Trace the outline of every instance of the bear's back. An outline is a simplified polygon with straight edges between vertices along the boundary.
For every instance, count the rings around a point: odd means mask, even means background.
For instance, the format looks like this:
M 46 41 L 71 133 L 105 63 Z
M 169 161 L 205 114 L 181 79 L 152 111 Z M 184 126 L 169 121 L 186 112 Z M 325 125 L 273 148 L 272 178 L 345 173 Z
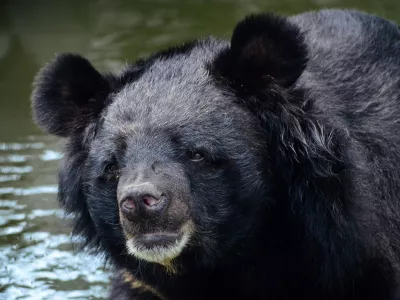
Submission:
M 346 11 L 329 9 L 316 12 L 309 12 L 289 18 L 299 26 L 301 31 L 304 35 L 309 54 L 309 62 L 305 71 L 299 80 L 298 87 L 306 89 L 306 99 L 313 101 L 312 108 L 317 115 L 325 120 L 343 128 L 353 137 L 364 144 L 370 143 L 371 139 L 378 138 L 390 142 L 396 143 L 400 141 L 397 133 L 400 129 L 400 27 L 395 23 L 376 16 L 351 10 Z

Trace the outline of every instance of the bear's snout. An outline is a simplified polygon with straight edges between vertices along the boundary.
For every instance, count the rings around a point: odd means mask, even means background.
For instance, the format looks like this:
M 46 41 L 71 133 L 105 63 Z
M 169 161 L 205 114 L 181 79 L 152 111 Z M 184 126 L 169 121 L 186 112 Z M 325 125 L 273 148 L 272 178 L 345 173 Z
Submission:
M 194 225 L 190 215 L 188 203 L 190 198 L 190 191 L 187 180 L 185 180 L 184 173 L 172 163 L 159 166 L 159 170 L 155 172 L 152 168 L 147 168 L 143 160 L 142 163 L 125 169 L 120 178 L 117 190 L 117 198 L 120 215 L 120 221 L 126 240 L 128 252 L 138 258 L 163 264 L 178 256 L 186 245 L 194 232 Z
M 180 228 L 191 218 L 189 210 L 189 206 L 191 195 L 188 182 L 182 168 L 172 161 L 162 163 L 158 163 L 156 170 L 151 167 L 154 160 L 148 161 L 143 158 L 140 163 L 135 163 L 135 157 L 130 155 L 130 160 L 131 164 L 126 166 L 121 172 L 117 189 L 117 201 L 119 212 L 120 222 L 127 238 L 135 236 L 137 239 L 143 235 L 164 232 L 173 233 L 179 232 Z M 141 153 L 137 149 L 136 154 Z
M 138 185 L 130 185 L 124 188 L 123 189 L 118 200 L 120 209 L 123 216 L 130 221 L 134 221 L 135 218 L 144 218 L 158 215 L 163 213 L 168 204 L 169 200 L 161 190 L 151 183 L 143 183 Z

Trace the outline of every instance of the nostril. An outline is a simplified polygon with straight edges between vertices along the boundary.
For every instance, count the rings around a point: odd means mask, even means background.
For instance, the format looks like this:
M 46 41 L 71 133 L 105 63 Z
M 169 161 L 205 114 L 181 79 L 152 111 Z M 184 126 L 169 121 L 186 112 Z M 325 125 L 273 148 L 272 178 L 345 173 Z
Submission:
M 152 206 L 157 205 L 160 201 L 160 199 L 155 199 L 154 197 L 147 195 L 145 196 L 143 196 L 142 200 L 144 204 L 148 206 Z
M 165 195 L 152 184 L 148 183 L 144 183 L 137 185 L 132 185 L 124 188 L 120 193 L 119 203 L 119 207 L 120 211 L 124 218 L 128 219 L 130 221 L 140 220 L 140 218 L 163 212 L 169 202 Z
M 135 209 L 135 204 L 134 199 L 130 198 L 125 199 L 122 203 L 122 205 L 121 205 L 123 209 L 127 211 L 131 211 Z

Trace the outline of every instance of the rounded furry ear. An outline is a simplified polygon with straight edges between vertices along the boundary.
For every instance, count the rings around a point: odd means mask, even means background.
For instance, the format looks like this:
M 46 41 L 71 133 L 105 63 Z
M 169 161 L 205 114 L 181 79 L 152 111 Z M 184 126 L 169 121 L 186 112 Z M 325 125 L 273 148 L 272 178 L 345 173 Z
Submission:
M 34 120 L 41 128 L 49 133 L 64 137 L 84 129 L 87 125 L 97 117 L 105 105 L 105 100 L 110 92 L 110 82 L 92 66 L 88 60 L 76 54 L 67 53 L 59 55 L 52 61 L 43 67 L 38 73 L 34 82 L 34 88 L 31 96 L 31 100 Z
M 222 78 L 227 79 L 237 87 L 243 87 L 247 90 L 252 90 L 265 89 L 271 81 L 284 87 L 288 87 L 294 84 L 305 68 L 307 61 L 307 51 L 301 34 L 297 26 L 291 23 L 284 17 L 269 13 L 267 14 L 251 15 L 239 22 L 234 30 L 231 40 L 231 47 L 221 52 L 214 62 L 213 68 Z

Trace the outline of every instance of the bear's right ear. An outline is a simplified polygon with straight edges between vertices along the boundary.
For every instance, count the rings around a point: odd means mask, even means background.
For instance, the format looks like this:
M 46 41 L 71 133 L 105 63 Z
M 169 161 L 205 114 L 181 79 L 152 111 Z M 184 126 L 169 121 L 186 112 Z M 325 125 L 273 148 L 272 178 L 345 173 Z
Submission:
M 72 135 L 72 133 L 82 131 L 90 122 L 95 120 L 104 107 L 106 99 L 111 90 L 111 86 L 110 81 L 96 70 L 88 60 L 76 54 L 70 54 L 69 53 L 59 55 L 39 71 L 34 82 L 34 88 L 31 96 L 31 100 L 34 120 L 41 128 L 49 133 L 64 137 Z
M 236 25 L 232 35 L 230 47 L 222 51 L 216 58 L 211 66 L 212 72 L 217 78 L 230 85 L 236 90 L 240 90 L 246 93 L 256 93 L 259 91 L 267 91 L 269 86 L 272 84 L 287 88 L 293 85 L 302 73 L 306 66 L 308 53 L 301 34 L 299 28 L 293 24 L 285 17 L 270 13 L 251 15 L 245 18 Z

